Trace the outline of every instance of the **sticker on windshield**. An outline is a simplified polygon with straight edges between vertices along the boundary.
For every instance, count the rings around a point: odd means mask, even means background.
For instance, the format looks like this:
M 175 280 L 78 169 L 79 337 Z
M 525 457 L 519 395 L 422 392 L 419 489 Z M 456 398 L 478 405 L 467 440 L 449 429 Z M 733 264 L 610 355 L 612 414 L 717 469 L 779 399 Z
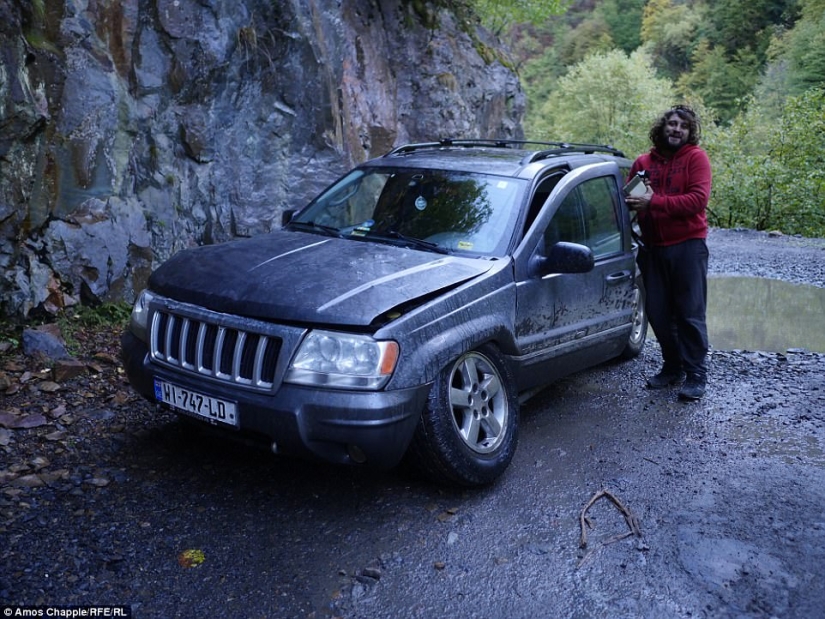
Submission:
M 374 224 L 374 220 L 370 219 L 365 221 L 361 224 L 352 229 L 350 233 L 351 236 L 366 236 L 370 232 L 372 227 Z
M 415 201 L 415 206 L 417 210 L 422 211 L 427 207 L 427 199 L 422 196 L 418 196 Z
M 474 245 L 472 242 L 466 241 L 459 241 L 457 244 L 458 249 L 465 250 L 470 250 L 472 249 Z
M 504 181 L 502 180 L 498 182 L 497 187 L 499 189 L 506 189 L 508 185 L 507 181 Z

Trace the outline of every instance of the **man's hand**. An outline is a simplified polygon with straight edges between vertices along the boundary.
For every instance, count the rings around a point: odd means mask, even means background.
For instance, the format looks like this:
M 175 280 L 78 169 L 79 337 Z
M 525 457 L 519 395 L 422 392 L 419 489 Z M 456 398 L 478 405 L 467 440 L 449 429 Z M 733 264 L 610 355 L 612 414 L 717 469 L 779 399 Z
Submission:
M 647 188 L 647 192 L 640 196 L 626 198 L 626 202 L 630 210 L 635 211 L 644 211 L 648 209 L 653 196 L 653 191 L 647 179 L 645 182 Z

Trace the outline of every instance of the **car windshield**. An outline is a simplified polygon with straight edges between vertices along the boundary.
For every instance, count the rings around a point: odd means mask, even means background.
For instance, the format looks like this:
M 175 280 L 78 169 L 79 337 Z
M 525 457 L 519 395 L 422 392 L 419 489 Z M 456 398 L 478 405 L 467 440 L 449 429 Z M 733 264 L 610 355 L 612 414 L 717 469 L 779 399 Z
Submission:
M 292 219 L 289 225 L 324 234 L 336 231 L 342 237 L 367 239 L 401 244 L 427 250 L 467 252 L 493 256 L 504 255 L 510 242 L 519 212 L 518 205 L 526 185 L 524 180 L 490 175 L 450 171 L 369 167 L 354 170 L 329 188 Z

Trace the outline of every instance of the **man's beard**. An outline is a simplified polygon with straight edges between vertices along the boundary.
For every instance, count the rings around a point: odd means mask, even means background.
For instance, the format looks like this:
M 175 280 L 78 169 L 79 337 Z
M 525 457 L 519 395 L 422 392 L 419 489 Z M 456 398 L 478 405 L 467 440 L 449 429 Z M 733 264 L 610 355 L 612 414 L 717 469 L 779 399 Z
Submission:
M 670 153 L 674 153 L 687 144 L 688 142 L 687 138 L 680 137 L 675 139 L 679 142 L 675 144 L 672 143 L 669 135 L 663 134 L 657 145 L 657 148 L 662 151 Z

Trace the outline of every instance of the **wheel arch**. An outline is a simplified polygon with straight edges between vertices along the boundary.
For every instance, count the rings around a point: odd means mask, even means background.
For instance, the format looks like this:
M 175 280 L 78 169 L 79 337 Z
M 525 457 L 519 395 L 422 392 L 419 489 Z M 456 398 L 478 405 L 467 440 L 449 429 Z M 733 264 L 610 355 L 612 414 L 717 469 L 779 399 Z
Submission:
M 515 370 L 509 356 L 516 350 L 516 342 L 512 331 L 503 324 L 500 317 L 484 316 L 461 323 L 443 331 L 433 329 L 434 333 L 417 332 L 398 344 L 402 347 L 401 355 L 405 357 L 405 371 L 391 380 L 387 388 L 401 388 L 434 381 L 441 371 L 463 354 L 477 349 L 485 345 L 493 345 L 502 353 L 510 369 Z M 406 347 L 411 348 L 411 354 L 407 355 Z

